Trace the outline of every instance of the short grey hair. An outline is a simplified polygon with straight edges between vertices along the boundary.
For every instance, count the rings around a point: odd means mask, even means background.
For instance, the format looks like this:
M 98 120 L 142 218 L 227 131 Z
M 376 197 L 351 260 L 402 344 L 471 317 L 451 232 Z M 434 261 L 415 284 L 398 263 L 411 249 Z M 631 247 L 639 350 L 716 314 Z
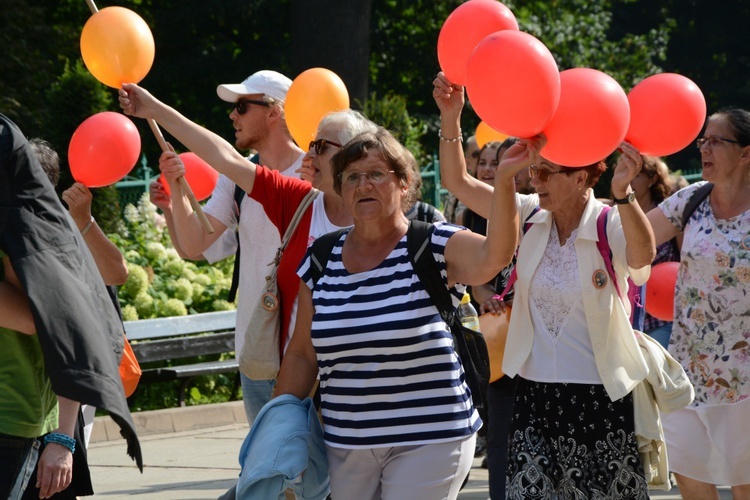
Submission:
M 330 126 L 338 128 L 338 135 L 336 139 L 343 147 L 353 138 L 364 133 L 376 133 L 379 127 L 360 112 L 349 109 L 340 111 L 332 112 L 323 117 L 319 123 L 318 127 L 318 131 Z

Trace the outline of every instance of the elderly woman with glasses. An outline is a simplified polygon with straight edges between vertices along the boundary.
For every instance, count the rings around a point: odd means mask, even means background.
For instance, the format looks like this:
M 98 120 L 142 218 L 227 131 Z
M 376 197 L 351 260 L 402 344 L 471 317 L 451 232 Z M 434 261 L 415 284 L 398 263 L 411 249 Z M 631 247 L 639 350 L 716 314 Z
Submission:
M 648 498 L 647 485 L 636 442 L 632 390 L 646 376 L 647 367 L 631 327 L 625 303 L 619 298 L 597 246 L 597 219 L 604 205 L 595 198 L 592 188 L 607 166 L 602 162 L 579 168 L 564 167 L 538 155 L 546 140 L 540 136 L 520 141 L 508 150 L 498 166 L 494 189 L 465 174 L 459 143 L 442 139 L 440 146 L 441 177 L 445 186 L 476 212 L 488 216 L 491 225 L 498 216 L 508 228 L 512 219 L 527 227 L 502 235 L 514 245 L 520 240 L 516 266 L 517 276 L 514 301 L 502 370 L 517 381 L 509 440 L 507 498 Z M 617 207 L 607 213 L 606 234 L 619 287 L 625 288 L 628 275 L 637 284 L 646 282 L 655 252 L 654 237 L 644 213 L 634 201 L 629 185 L 640 169 L 641 156 L 625 142 L 611 184 Z M 464 103 L 464 88 L 450 83 L 441 72 L 434 81 L 433 96 L 441 112 L 441 137 L 451 139 L 460 136 L 460 116 Z M 528 167 L 537 194 L 515 194 L 514 174 Z M 511 206 L 508 211 L 489 213 L 490 200 Z
M 277 393 L 306 397 L 319 374 L 321 404 L 333 499 L 455 499 L 473 461 L 476 433 L 482 423 L 472 403 L 461 365 L 452 345 L 452 335 L 413 268 L 407 250 L 408 223 L 403 210 L 414 201 L 414 158 L 385 128 L 353 138 L 333 158 L 334 185 L 354 219 L 354 227 L 339 234 L 320 277 L 314 280 L 312 255 L 308 252 L 298 271 L 301 278 L 297 325 L 278 377 Z M 501 234 L 512 231 L 513 222 L 499 217 L 489 224 L 487 238 L 446 223 L 432 225 L 427 245 L 441 271 L 442 281 L 457 306 L 464 288 L 460 283 L 476 284 L 486 282 L 511 260 L 514 248 Z M 510 207 L 493 206 L 492 210 L 507 211 Z
M 703 136 L 697 142 L 701 157 L 703 182 L 698 182 L 677 192 L 648 213 L 658 245 L 684 232 L 679 272 L 675 292 L 674 320 L 669 351 L 682 365 L 694 386 L 696 395 L 694 402 L 687 408 L 662 416 L 670 463 L 684 498 L 718 498 L 716 485 L 731 485 L 734 498 L 750 498 L 750 363 L 750 212 L 750 111 L 728 107 L 709 116 Z M 703 197 L 687 222 L 683 223 L 683 215 L 692 196 Z M 706 195 L 707 183 L 713 186 Z

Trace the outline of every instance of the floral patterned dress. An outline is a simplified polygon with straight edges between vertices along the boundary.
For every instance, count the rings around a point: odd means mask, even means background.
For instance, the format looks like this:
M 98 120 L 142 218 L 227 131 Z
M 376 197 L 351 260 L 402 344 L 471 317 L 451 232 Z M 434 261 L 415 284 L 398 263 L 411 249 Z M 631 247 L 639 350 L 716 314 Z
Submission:
M 695 388 L 695 400 L 689 407 L 670 414 L 661 414 L 672 471 L 710 484 L 737 485 L 750 483 L 750 434 L 746 431 L 750 416 L 750 266 L 750 210 L 729 219 L 717 219 L 712 212 L 709 196 L 697 208 L 685 228 L 680 267 L 675 294 L 675 316 L 669 351 L 683 366 Z M 702 183 L 697 183 L 683 189 L 662 203 L 660 208 L 674 226 L 683 230 L 681 219 L 686 204 L 692 194 Z
M 735 403 L 750 398 L 750 272 L 750 210 L 731 219 L 719 220 L 714 217 L 708 197 L 700 204 L 688 223 L 683 243 L 682 258 L 675 296 L 675 319 L 669 351 L 684 367 L 695 387 L 696 395 L 693 406 Z M 661 209 L 672 223 L 681 230 L 681 217 L 686 203 L 693 192 L 702 182 L 683 189 L 661 204 Z

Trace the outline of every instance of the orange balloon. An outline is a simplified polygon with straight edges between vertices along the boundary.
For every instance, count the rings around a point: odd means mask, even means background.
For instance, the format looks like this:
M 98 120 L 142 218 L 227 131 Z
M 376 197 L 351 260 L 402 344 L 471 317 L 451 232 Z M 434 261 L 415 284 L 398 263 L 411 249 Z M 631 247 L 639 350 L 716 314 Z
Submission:
M 350 104 L 348 92 L 344 83 L 336 73 L 324 68 L 312 68 L 303 72 L 294 79 L 287 93 L 285 104 L 286 123 L 289 130 L 296 143 L 305 151 L 308 147 L 310 141 L 314 140 L 320 120 L 326 115 L 332 112 L 348 109 Z
M 477 147 L 481 149 L 485 144 L 495 141 L 503 141 L 509 137 L 508 135 L 493 129 L 483 121 L 476 127 L 475 136 L 477 144 Z
M 674 321 L 674 298 L 676 285 L 680 264 L 679 262 L 663 262 L 653 267 L 648 281 L 646 287 L 646 296 L 645 309 L 651 316 L 664 321 Z
M 155 49 L 153 36 L 146 22 L 134 12 L 122 7 L 107 7 L 93 14 L 86 23 L 83 29 L 80 42 L 82 55 L 85 65 L 97 80 L 111 87 L 120 88 L 123 83 L 138 83 L 147 75 L 154 61 Z
M 185 167 L 185 179 L 193 192 L 198 202 L 204 200 L 211 195 L 217 183 L 220 174 L 215 170 L 206 162 L 196 154 L 191 152 L 178 154 Z M 171 196 L 171 191 L 168 182 L 163 174 L 160 174 L 160 181 L 167 194 Z
M 469 0 L 456 8 L 445 21 L 439 34 L 437 48 L 439 64 L 448 79 L 454 84 L 465 85 L 468 61 L 476 46 L 487 36 L 500 30 L 513 30 L 518 31 L 519 27 L 516 19 L 510 9 L 503 4 L 495 0 Z
M 113 112 L 102 112 L 89 117 L 80 124 L 71 138 L 68 151 L 68 162 L 74 179 L 91 188 L 107 186 L 116 183 L 128 174 L 135 165 L 140 155 L 141 145 L 139 132 L 131 120 L 122 114 Z

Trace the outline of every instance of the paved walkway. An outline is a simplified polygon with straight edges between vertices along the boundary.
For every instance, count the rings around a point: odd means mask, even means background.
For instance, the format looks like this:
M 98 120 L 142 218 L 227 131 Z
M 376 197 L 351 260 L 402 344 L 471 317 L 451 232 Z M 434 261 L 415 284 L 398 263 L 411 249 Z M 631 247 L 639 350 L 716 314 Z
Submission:
M 145 471 L 141 474 L 125 452 L 125 442 L 119 436 L 116 427 L 109 417 L 97 417 L 89 450 L 89 459 L 96 498 L 117 499 L 135 497 L 146 499 L 215 499 L 233 485 L 239 473 L 238 452 L 248 430 L 241 402 L 228 403 L 139 413 L 133 414 L 141 441 Z M 479 467 L 481 461 L 477 459 L 471 472 L 470 481 L 459 496 L 459 500 L 484 500 L 488 499 L 487 471 Z M 656 492 L 651 496 L 664 500 L 681 498 L 675 487 L 670 493 Z M 728 489 L 723 489 L 721 499 L 732 499 Z

